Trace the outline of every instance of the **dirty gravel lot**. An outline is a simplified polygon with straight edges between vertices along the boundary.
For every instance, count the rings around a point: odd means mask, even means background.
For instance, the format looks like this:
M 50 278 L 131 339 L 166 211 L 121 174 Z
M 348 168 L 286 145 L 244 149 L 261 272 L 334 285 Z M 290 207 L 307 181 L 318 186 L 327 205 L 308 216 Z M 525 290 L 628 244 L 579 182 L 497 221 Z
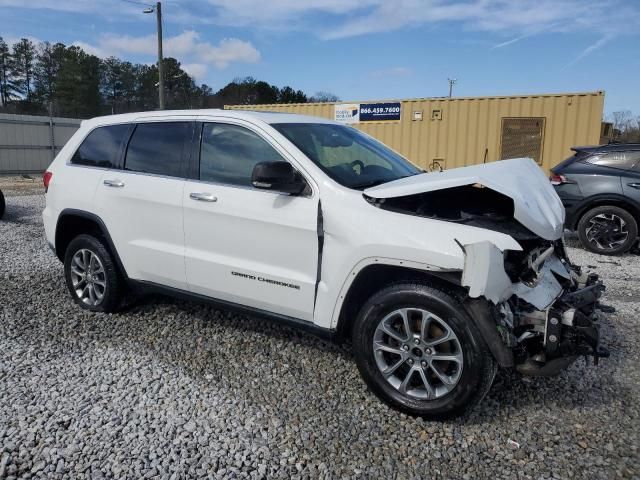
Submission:
M 389 409 L 366 390 L 347 346 L 331 344 L 291 329 L 257 319 L 157 296 L 141 300 L 122 313 L 111 315 L 84 313 L 73 305 L 64 286 L 62 267 L 45 244 L 40 215 L 45 200 L 38 186 L 14 188 L 4 184 L 8 211 L 0 226 L 0 478 L 279 478 L 602 478 L 640 478 L 639 442 L 640 418 L 640 311 L 639 256 L 608 258 L 570 248 L 571 258 L 604 276 L 608 289 L 604 300 L 618 310 L 603 319 L 602 334 L 613 355 L 594 369 L 580 360 L 558 378 L 524 380 L 514 374 L 500 373 L 486 400 L 466 417 L 441 423 L 412 418 Z

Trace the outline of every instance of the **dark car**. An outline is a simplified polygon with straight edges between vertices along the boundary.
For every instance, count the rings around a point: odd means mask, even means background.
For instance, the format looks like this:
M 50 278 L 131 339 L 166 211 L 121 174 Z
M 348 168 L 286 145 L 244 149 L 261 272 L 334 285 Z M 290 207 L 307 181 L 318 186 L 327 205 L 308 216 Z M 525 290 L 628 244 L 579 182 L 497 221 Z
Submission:
M 609 144 L 600 146 L 574 147 L 575 154 L 551 169 L 552 174 L 550 179 L 562 201 L 566 210 L 565 228 L 576 231 L 583 246 L 593 252 L 610 255 L 621 254 L 631 249 L 637 241 L 640 218 L 640 144 Z

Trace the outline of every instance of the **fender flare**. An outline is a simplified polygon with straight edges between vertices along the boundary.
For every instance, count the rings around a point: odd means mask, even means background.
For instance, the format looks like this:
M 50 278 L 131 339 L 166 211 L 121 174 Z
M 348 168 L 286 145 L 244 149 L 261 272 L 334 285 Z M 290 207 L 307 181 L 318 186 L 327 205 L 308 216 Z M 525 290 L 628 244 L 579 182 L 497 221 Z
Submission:
M 56 224 L 56 231 L 55 236 L 56 240 L 56 244 L 55 248 L 57 257 L 63 261 L 64 261 L 64 252 L 59 251 L 57 239 L 59 230 L 60 222 L 66 217 L 78 217 L 92 222 L 96 224 L 105 240 L 110 251 L 114 257 L 118 269 L 125 279 L 128 280 L 129 278 L 105 223 L 98 215 L 82 210 L 67 208 L 60 212 Z
M 370 257 L 361 260 L 352 268 L 339 293 L 333 312 L 330 329 L 336 332 L 340 326 L 339 321 L 346 297 L 359 272 L 372 265 L 386 265 L 400 267 L 419 272 L 433 275 L 451 283 L 456 283 L 449 276 L 459 274 L 459 270 L 444 269 L 439 267 L 422 263 L 385 257 Z M 496 322 L 491 313 L 491 309 L 487 300 L 483 298 L 468 298 L 463 303 L 464 309 L 478 329 L 483 340 L 486 344 L 497 362 L 502 367 L 513 367 L 514 363 L 513 353 L 499 335 Z
M 384 257 L 368 257 L 362 259 L 351 269 L 343 283 L 334 306 L 331 320 L 330 329 L 337 329 L 344 302 L 351 287 L 361 271 L 370 266 L 375 265 L 383 265 L 394 266 L 416 271 L 434 274 L 443 274 L 450 273 L 452 270 L 439 267 L 419 262 L 411 261 L 400 259 Z

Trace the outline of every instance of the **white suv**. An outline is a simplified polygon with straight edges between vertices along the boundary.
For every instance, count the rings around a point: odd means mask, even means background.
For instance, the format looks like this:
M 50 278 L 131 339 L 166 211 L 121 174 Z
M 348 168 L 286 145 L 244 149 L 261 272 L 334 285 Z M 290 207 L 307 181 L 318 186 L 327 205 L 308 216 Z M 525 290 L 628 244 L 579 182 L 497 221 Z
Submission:
M 564 208 L 542 171 L 529 159 L 510 160 L 427 174 L 381 143 L 351 127 L 314 117 L 269 113 L 205 110 L 141 113 L 103 117 L 86 121 L 61 151 L 45 175 L 47 199 L 43 216 L 48 242 L 65 267 L 66 283 L 75 302 L 85 310 L 115 312 L 126 289 L 142 288 L 205 301 L 282 321 L 326 336 L 351 339 L 357 364 L 367 385 L 388 404 L 411 414 L 440 418 L 458 413 L 482 399 L 490 387 L 498 366 L 513 367 L 528 375 L 554 375 L 581 355 L 608 356 L 599 343 L 595 308 L 604 288 L 594 275 L 585 275 L 568 260 L 562 241 Z

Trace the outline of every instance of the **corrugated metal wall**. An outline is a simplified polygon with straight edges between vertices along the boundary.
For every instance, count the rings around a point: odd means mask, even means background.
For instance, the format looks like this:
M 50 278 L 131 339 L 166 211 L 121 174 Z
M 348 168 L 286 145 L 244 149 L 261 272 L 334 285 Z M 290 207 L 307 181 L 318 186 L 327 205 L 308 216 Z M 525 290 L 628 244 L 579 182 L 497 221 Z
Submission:
M 27 173 L 39 173 L 44 171 L 57 153 L 71 137 L 79 127 L 81 120 L 77 119 L 54 117 L 0 114 L 0 174 Z
M 599 143 L 604 103 L 604 91 L 595 92 L 517 96 L 454 98 L 432 98 L 401 100 L 401 120 L 397 122 L 370 122 L 353 125 L 372 135 L 396 150 L 423 168 L 432 169 L 438 164 L 445 168 L 451 168 L 480 163 L 501 159 L 502 120 L 509 118 L 543 118 L 541 165 L 545 171 L 570 155 L 572 146 Z M 334 103 L 310 103 L 305 104 L 253 105 L 238 105 L 224 107 L 231 109 L 240 109 L 278 111 L 334 118 Z M 413 112 L 422 112 L 422 120 L 413 120 Z M 441 119 L 431 119 L 433 114 L 439 110 Z M 377 103 L 371 101 L 338 103 Z

